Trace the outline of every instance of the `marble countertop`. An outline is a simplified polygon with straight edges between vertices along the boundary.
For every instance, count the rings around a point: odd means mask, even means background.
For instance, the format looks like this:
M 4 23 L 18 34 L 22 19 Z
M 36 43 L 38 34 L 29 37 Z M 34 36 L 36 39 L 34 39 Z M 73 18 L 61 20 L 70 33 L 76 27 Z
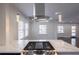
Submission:
M 49 41 L 53 47 L 54 47 L 57 52 L 79 52 L 79 48 L 76 47 L 71 45 L 71 44 L 68 43 L 61 40 L 38 40 L 41 41 Z M 37 40 L 30 40 L 27 42 L 32 41 L 39 41 Z
M 79 52 L 79 48 L 75 47 L 68 43 L 61 40 L 22 40 L 18 43 L 19 45 L 19 49 L 8 50 L 6 46 L 6 48 L 4 47 L 0 47 L 0 52 L 21 52 L 24 47 L 26 46 L 29 41 L 49 41 L 53 47 L 54 47 L 57 52 Z M 7 49 L 7 50 L 6 51 L 6 49 Z
M 50 42 L 57 52 L 79 52 L 79 48 L 76 47 L 68 43 L 61 40 L 54 40 L 50 41 Z

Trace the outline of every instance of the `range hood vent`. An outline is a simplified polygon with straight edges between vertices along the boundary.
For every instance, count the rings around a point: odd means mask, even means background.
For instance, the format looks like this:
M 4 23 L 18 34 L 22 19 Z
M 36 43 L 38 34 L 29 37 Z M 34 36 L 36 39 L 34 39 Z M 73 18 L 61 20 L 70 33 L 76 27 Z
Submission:
M 45 3 L 35 3 L 33 6 L 33 17 L 29 17 L 29 19 L 30 19 L 37 22 L 47 22 L 53 18 L 50 17 L 45 15 Z
M 45 16 L 45 3 L 35 3 L 33 6 L 33 17 L 29 17 L 33 20 L 38 21 L 46 21 L 47 22 L 49 18 L 48 16 Z
M 34 6 L 35 10 L 34 8 L 35 12 L 35 15 L 33 16 L 38 17 L 40 18 L 41 16 L 41 18 L 45 17 L 45 4 L 43 3 L 35 3 Z

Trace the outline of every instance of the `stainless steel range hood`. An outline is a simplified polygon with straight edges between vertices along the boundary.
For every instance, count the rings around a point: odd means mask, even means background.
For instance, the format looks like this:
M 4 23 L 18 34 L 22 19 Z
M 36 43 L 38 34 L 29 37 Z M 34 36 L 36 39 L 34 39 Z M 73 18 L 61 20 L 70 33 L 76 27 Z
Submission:
M 38 3 L 34 4 L 33 8 L 34 6 L 34 16 L 38 18 L 44 18 L 45 16 L 45 4 L 43 3 Z
M 47 22 L 49 18 L 48 16 L 45 16 L 45 4 L 43 3 L 35 3 L 33 6 L 33 17 L 31 17 L 32 20 L 39 21 L 46 21 Z

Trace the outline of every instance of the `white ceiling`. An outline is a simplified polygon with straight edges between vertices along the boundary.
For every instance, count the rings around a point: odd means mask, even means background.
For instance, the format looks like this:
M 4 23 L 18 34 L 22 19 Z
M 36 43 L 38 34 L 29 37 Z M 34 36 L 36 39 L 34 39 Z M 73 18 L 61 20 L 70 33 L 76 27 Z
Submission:
M 75 22 L 78 22 L 79 18 L 79 4 L 77 3 L 58 3 L 60 4 L 56 3 L 46 3 L 45 6 L 45 15 L 48 16 L 55 18 L 58 17 L 54 14 L 57 12 L 61 12 L 62 16 L 63 14 L 63 20 L 64 18 L 67 22 L 67 20 L 70 21 L 68 20 Z M 18 3 L 14 4 L 26 17 L 29 16 L 33 16 L 33 3 Z M 77 21 L 75 21 L 75 20 L 76 20 Z

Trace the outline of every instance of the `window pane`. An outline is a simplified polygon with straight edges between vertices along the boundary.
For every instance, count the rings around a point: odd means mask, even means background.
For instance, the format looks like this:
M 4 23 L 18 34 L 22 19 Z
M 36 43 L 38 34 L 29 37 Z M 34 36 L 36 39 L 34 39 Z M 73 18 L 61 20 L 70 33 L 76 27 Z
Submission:
M 72 36 L 76 36 L 76 26 L 72 26 L 71 29 L 71 34 Z
M 64 29 L 63 26 L 58 26 L 58 33 L 64 33 Z
M 21 21 L 19 21 L 18 26 L 19 31 L 21 29 L 22 30 L 24 26 L 23 25 L 25 24 Z
M 76 33 L 74 32 L 72 32 L 72 36 L 76 36 Z
M 19 21 L 18 24 L 18 39 L 22 39 L 24 36 L 24 23 L 21 21 Z
M 25 37 L 28 36 L 28 23 L 25 23 Z
M 39 34 L 47 34 L 47 25 L 39 25 Z
M 72 32 L 76 32 L 76 26 L 72 26 Z
M 72 29 L 76 29 L 76 26 L 72 26 Z

